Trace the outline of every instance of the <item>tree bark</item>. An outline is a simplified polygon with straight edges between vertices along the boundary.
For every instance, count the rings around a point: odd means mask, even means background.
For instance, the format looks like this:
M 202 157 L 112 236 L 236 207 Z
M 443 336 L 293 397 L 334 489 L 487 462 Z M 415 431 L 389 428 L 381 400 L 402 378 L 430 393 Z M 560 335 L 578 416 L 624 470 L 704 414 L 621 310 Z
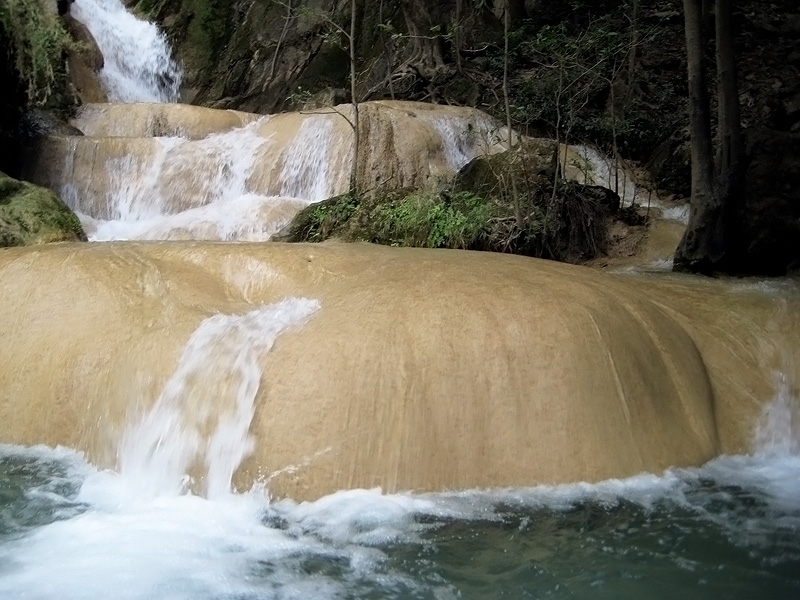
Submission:
M 441 38 L 432 31 L 433 23 L 424 0 L 401 0 L 402 8 L 408 31 L 411 48 L 411 57 L 408 63 L 425 79 L 432 82 L 438 81 L 448 70 L 444 62 L 441 44 Z
M 718 144 L 716 162 L 719 193 L 722 202 L 727 206 L 735 195 L 740 192 L 742 185 L 742 160 L 743 148 L 741 128 L 737 72 L 733 45 L 732 30 L 731 0 L 716 0 L 715 13 L 716 47 L 716 56 L 718 83 Z
M 712 150 L 710 119 L 710 107 L 703 59 L 704 43 L 702 31 L 702 0 L 683 0 L 685 19 L 685 28 L 687 55 L 692 166 L 691 203 L 689 223 L 675 253 L 674 270 L 709 273 L 720 268 L 725 257 L 723 206 L 716 186 Z

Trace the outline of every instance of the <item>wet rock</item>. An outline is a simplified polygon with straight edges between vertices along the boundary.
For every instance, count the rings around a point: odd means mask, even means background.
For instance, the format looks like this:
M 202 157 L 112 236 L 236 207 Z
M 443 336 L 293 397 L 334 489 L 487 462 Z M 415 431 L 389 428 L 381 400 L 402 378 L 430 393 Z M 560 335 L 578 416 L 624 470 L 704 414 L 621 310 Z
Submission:
M 0 172 L 0 246 L 19 246 L 64 241 L 86 241 L 86 236 L 78 219 L 72 211 L 51 191 L 26 182 L 18 181 Z
M 67 50 L 66 62 L 70 81 L 78 97 L 82 103 L 107 102 L 108 99 L 99 81 L 98 74 L 104 64 L 104 58 L 95 39 L 87 27 L 69 14 L 65 14 L 62 18 L 64 24 L 71 37 L 78 43 Z
M 23 115 L 21 126 L 21 131 L 23 138 L 28 140 L 47 135 L 66 136 L 83 135 L 80 130 L 70 125 L 55 112 L 43 109 L 32 109 Z

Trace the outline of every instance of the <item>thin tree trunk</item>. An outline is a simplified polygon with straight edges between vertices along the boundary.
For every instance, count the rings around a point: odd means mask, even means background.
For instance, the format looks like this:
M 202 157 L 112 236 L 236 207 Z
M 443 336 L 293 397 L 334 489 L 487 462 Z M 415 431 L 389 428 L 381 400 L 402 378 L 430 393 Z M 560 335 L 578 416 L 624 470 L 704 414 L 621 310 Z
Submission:
M 508 74 L 509 70 L 509 40 L 510 18 L 510 11 L 506 9 L 504 15 L 504 62 L 503 83 L 502 85 L 505 109 L 508 141 L 508 175 L 510 180 L 512 199 L 518 228 L 522 229 L 522 215 L 518 191 L 516 185 L 516 179 L 514 175 L 514 154 L 512 144 L 513 140 L 513 136 L 511 115 L 509 97 Z
M 639 0 L 633 0 L 631 10 L 631 45 L 628 60 L 629 58 L 628 71 L 628 90 L 632 89 L 636 70 L 637 54 L 639 39 L 638 14 L 639 14 Z
M 284 39 L 288 30 L 289 22 L 292 18 L 292 0 L 287 0 L 286 6 L 287 12 L 282 30 L 276 46 L 271 65 L 269 77 L 264 83 L 262 87 L 262 92 L 265 91 L 268 84 L 273 81 L 277 62 Z
M 701 5 L 703 0 L 683 0 L 685 19 L 688 77 L 692 168 L 692 193 L 689 223 L 675 253 L 674 269 L 682 271 L 709 272 L 718 269 L 724 258 L 724 229 L 722 204 L 715 184 L 710 122 L 710 107 L 703 60 L 704 42 L 702 32 Z
M 359 105 L 356 90 L 356 61 L 355 40 L 356 18 L 356 0 L 351 0 L 351 17 L 349 38 L 350 54 L 350 77 L 351 99 L 353 110 L 353 156 L 350 180 L 350 194 L 354 196 L 358 196 L 358 164 L 360 151 L 359 126 Z
M 461 57 L 461 33 L 462 25 L 461 21 L 463 9 L 463 0 L 456 0 L 454 31 L 454 52 L 456 60 L 457 70 L 460 74 L 462 72 Z

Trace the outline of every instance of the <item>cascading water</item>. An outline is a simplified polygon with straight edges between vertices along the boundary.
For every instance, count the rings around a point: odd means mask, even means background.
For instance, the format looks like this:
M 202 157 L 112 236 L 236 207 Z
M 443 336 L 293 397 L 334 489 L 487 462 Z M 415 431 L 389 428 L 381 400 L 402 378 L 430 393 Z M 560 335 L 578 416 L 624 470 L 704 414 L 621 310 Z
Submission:
M 114 137 L 67 137 L 60 155 L 64 166 L 48 183 L 80 217 L 91 241 L 137 239 L 206 239 L 232 241 L 265 241 L 287 223 L 302 207 L 348 191 L 352 161 L 352 131 L 344 117 L 334 112 L 283 114 L 258 118 L 242 125 L 197 138 L 194 134 L 193 119 L 214 119 L 210 112 L 166 111 L 162 105 L 155 118 L 169 134 L 130 138 L 123 125 L 113 128 L 106 126 L 107 112 L 95 108 L 77 122 L 88 131 L 119 131 Z M 367 174 L 373 185 L 412 186 L 453 174 L 473 157 L 500 149 L 494 121 L 478 111 L 423 108 L 412 114 L 389 103 L 377 103 L 364 112 L 374 121 L 363 126 L 372 134 L 368 141 L 381 151 L 366 148 L 361 152 L 373 171 Z M 130 129 L 140 136 L 143 128 L 158 133 L 160 127 L 150 126 L 150 113 L 147 119 L 138 118 Z M 416 144 L 426 144 L 425 153 L 414 153 Z
M 201 472 L 205 494 L 212 499 L 229 493 L 233 474 L 243 459 L 250 453 L 253 442 L 247 434 L 255 408 L 254 401 L 261 379 L 260 356 L 268 352 L 281 332 L 303 320 L 320 307 L 316 300 L 290 299 L 278 304 L 260 308 L 243 315 L 217 315 L 204 320 L 188 341 L 175 372 L 169 380 L 151 410 L 125 431 L 118 453 L 118 464 L 121 478 L 135 485 L 136 494 L 147 498 L 182 493 L 189 482 L 187 478 L 191 472 Z
M 109 184 L 102 194 L 78 190 L 71 181 L 61 187 L 61 197 L 79 215 L 92 241 L 128 239 L 207 239 L 237 241 L 265 241 L 306 204 L 331 196 L 334 192 L 327 169 L 329 117 L 323 116 L 305 121 L 292 144 L 283 148 L 275 147 L 271 134 L 263 135 L 259 132 L 271 118 L 266 116 L 243 127 L 195 140 L 178 137 L 151 137 L 151 156 L 142 157 L 126 154 L 105 161 L 104 168 Z M 260 170 L 261 178 L 253 175 L 266 162 L 281 168 Z M 74 148 L 68 155 L 68 163 L 74 160 Z
M 70 9 L 70 13 L 87 27 L 95 39 L 104 57 L 104 66 L 100 74 L 100 79 L 111 102 L 175 102 L 178 98 L 182 75 L 171 55 L 171 50 L 164 36 L 154 24 L 135 18 L 124 6 L 120 0 L 75 0 Z
M 312 503 L 267 502 L 259 487 L 246 494 L 228 494 L 230 472 L 247 447 L 245 424 L 252 409 L 248 399 L 258 382 L 257 354 L 267 351 L 282 328 L 301 321 L 317 307 L 309 300 L 290 300 L 237 317 L 218 315 L 203 322 L 189 341 L 176 371 L 151 412 L 131 427 L 120 450 L 121 473 L 96 472 L 81 456 L 63 449 L 0 447 L 0 594 L 4 599 L 89 600 L 113 597 L 122 599 L 315 598 L 493 598 L 497 597 L 608 598 L 796 597 L 800 586 L 800 457 L 797 452 L 798 431 L 777 415 L 798 406 L 787 385 L 779 388 L 758 434 L 768 445 L 753 456 L 719 457 L 704 467 L 591 484 L 455 493 L 381 495 L 379 491 L 342 491 Z M 212 387 L 228 399 L 228 418 L 209 425 L 187 415 L 185 402 L 202 387 L 201 376 L 212 377 Z M 208 499 L 181 492 L 181 471 L 196 459 L 208 468 Z

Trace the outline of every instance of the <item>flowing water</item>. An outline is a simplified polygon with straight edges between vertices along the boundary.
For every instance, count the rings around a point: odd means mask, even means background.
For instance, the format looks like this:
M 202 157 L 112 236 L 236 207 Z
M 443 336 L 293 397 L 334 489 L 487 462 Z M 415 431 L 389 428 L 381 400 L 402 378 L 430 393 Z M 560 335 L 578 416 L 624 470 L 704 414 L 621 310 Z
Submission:
M 177 102 L 182 76 L 181 72 L 171 55 L 171 50 L 164 36 L 154 24 L 138 19 L 127 10 L 120 0 L 75 0 L 70 9 L 70 13 L 87 27 L 95 39 L 104 57 L 104 66 L 100 73 L 100 80 L 111 102 Z
M 228 241 L 264 241 L 284 225 L 298 211 L 309 203 L 326 198 L 333 191 L 326 175 L 318 172 L 321 158 L 299 152 L 290 147 L 273 154 L 274 161 L 283 165 L 272 179 L 267 178 L 259 185 L 252 184 L 251 179 L 259 157 L 273 148 L 272 138 L 259 135 L 258 131 L 270 118 L 264 117 L 243 127 L 195 140 L 175 136 L 152 138 L 154 153 L 146 160 L 131 153 L 108 159 L 104 167 L 111 184 L 103 196 L 79 192 L 71 181 L 63 185 L 61 195 L 80 217 L 92 241 L 143 239 L 208 239 Z M 319 121 L 307 120 L 305 129 L 298 134 L 298 142 L 308 142 L 306 133 Z M 312 147 L 319 151 L 326 146 L 318 141 Z M 322 118 L 321 129 L 328 118 Z
M 282 328 L 303 319 L 317 308 L 311 301 L 291 300 L 241 317 L 216 316 L 199 327 L 155 407 L 142 420 L 133 419 L 121 445 L 119 472 L 97 471 L 77 453 L 63 448 L 0 446 L 0 598 L 73 599 L 116 598 L 129 599 L 394 598 L 791 598 L 800 595 L 800 456 L 796 455 L 797 437 L 787 439 L 786 415 L 796 409 L 796 399 L 781 387 L 762 427 L 763 451 L 753 456 L 724 456 L 698 469 L 682 469 L 595 484 L 454 493 L 381 495 L 378 490 L 345 490 L 309 503 L 268 500 L 268 479 L 241 494 L 228 490 L 230 471 L 246 450 L 246 422 L 255 366 L 252 353 L 267 352 L 269 344 L 246 344 L 253 323 L 275 334 Z M 230 351 L 223 362 L 238 376 L 240 405 L 226 422 L 218 421 L 201 440 L 195 420 L 179 408 L 193 399 L 177 396 L 212 347 L 221 344 Z M 191 493 L 193 478 L 179 468 L 201 458 L 209 483 L 205 497 Z M 224 330 L 233 336 L 225 343 L 219 334 Z
M 250 490 L 232 490 L 231 476 L 252 449 L 249 428 L 258 387 L 268 385 L 261 368 L 282 331 L 300 326 L 322 308 L 312 299 L 292 298 L 242 314 L 213 316 L 200 323 L 184 349 L 174 372 L 146 412 L 133 407 L 118 445 L 116 470 L 99 470 L 70 448 L 0 446 L 0 598 L 45 600 L 140 599 L 397 598 L 800 598 L 800 446 L 797 399 L 786 376 L 776 375 L 776 394 L 755 434 L 759 451 L 752 456 L 723 456 L 698 469 L 678 469 L 621 480 L 538 488 L 384 495 L 378 490 L 345 490 L 309 503 L 269 500 L 269 472 Z M 286 217 L 274 199 L 286 197 L 298 207 L 333 193 L 330 162 L 343 159 L 326 145 L 330 120 L 307 120 L 279 162 L 280 174 L 271 180 L 272 196 L 253 184 L 254 157 L 267 151 L 274 140 L 255 134 L 263 122 L 196 141 L 174 136 L 155 139 L 155 157 L 149 162 L 122 155 L 106 166 L 115 179 L 112 196 L 92 199 L 68 184 L 62 191 L 97 240 L 176 237 L 265 240 Z M 107 61 L 101 78 L 115 101 L 175 101 L 181 77 L 162 35 L 152 25 L 133 18 L 118 0 L 76 0 L 71 12 L 94 33 Z M 428 119 L 444 141 L 446 160 L 454 170 L 471 157 L 468 123 Z M 599 177 L 611 180 L 612 171 L 595 167 Z M 192 194 L 178 193 L 189 184 Z

